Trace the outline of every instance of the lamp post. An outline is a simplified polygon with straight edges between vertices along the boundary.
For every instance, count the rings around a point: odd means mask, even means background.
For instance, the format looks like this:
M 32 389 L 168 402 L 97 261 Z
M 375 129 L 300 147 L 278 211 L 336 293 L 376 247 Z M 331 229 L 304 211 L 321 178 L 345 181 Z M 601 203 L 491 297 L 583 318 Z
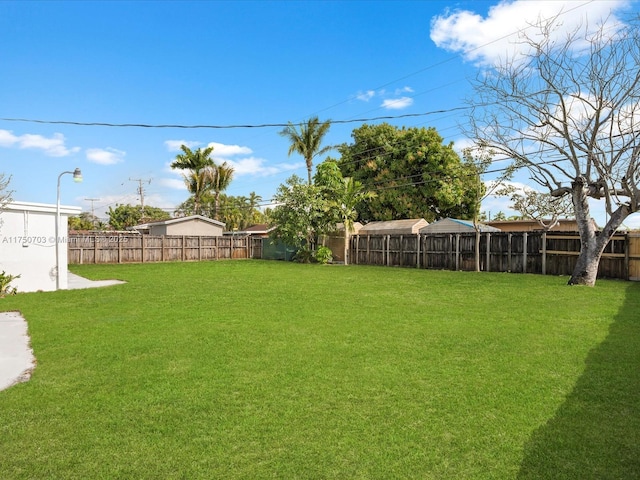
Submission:
M 56 210 L 55 233 L 55 242 L 56 264 L 56 290 L 60 290 L 60 264 L 59 259 L 60 255 L 59 251 L 60 245 L 59 231 L 60 221 L 60 185 L 61 177 L 66 174 L 72 174 L 74 182 L 78 183 L 82 182 L 82 174 L 80 169 L 78 167 L 73 171 L 67 171 L 63 172 L 58 176 L 57 183 L 57 199 Z

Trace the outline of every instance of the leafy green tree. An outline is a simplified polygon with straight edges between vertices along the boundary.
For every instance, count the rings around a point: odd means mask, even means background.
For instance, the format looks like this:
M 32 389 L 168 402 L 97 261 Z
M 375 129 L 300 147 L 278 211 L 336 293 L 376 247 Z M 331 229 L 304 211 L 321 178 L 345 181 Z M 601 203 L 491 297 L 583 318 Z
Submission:
M 345 229 L 344 262 L 348 265 L 348 254 L 349 238 L 354 229 L 354 223 L 358 217 L 357 205 L 375 197 L 375 193 L 365 190 L 361 182 L 357 181 L 350 177 L 343 177 L 336 161 L 329 159 L 318 166 L 314 178 L 316 186 L 320 187 L 320 191 L 328 205 L 327 215 L 329 221 L 333 224 L 342 223 Z
M 327 234 L 336 226 L 328 212 L 330 209 L 330 203 L 322 193 L 322 188 L 311 183 L 305 183 L 300 177 L 293 175 L 283 184 L 278 187 L 274 200 L 277 204 L 270 215 L 270 219 L 277 227 L 273 232 L 272 236 L 281 240 L 288 245 L 299 249 L 304 248 L 312 250 L 319 235 Z
M 94 215 L 89 212 L 83 212 L 78 216 L 70 216 L 68 219 L 68 230 L 106 230 L 106 225 L 102 222 Z
M 249 197 L 241 196 L 231 196 L 221 193 L 219 199 L 219 220 L 225 224 L 227 230 L 237 229 L 242 230 L 254 224 L 266 222 L 266 217 L 259 209 L 262 198 L 254 192 L 250 192 Z M 215 199 L 211 194 L 203 195 L 201 209 L 202 215 L 213 218 L 215 214 Z M 194 214 L 195 210 L 194 203 L 194 197 L 192 196 L 176 208 L 176 215 L 181 216 L 186 216 Z
M 172 218 L 167 212 L 159 208 L 145 205 L 143 217 L 140 207 L 127 204 L 125 205 L 116 205 L 116 208 L 109 207 L 108 213 L 109 217 L 109 225 L 116 230 L 122 230 L 146 222 L 165 220 Z
M 334 147 L 330 146 L 321 147 L 322 142 L 330 127 L 330 121 L 320 122 L 317 116 L 311 118 L 305 123 L 301 124 L 298 132 L 295 125 L 290 122 L 280 133 L 281 136 L 285 137 L 289 140 L 290 144 L 288 152 L 289 157 L 293 153 L 299 153 L 305 160 L 308 173 L 308 183 L 312 184 L 312 175 L 313 159 L 326 153 Z
M 462 161 L 451 144 L 443 145 L 442 138 L 434 128 L 398 128 L 385 123 L 377 125 L 363 125 L 352 132 L 353 143 L 338 146 L 341 157 L 338 164 L 344 177 L 350 177 L 363 184 L 365 190 L 376 192 L 376 196 L 360 203 L 357 208 L 360 219 L 366 221 L 424 218 L 429 222 L 446 217 L 473 219 L 479 209 L 484 186 L 477 181 L 478 172 L 474 163 Z

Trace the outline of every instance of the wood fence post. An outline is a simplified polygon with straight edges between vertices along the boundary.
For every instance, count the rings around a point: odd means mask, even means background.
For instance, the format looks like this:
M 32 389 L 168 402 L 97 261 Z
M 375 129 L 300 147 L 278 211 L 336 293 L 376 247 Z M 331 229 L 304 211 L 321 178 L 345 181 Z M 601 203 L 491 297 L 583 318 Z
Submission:
M 455 255 L 455 260 L 456 270 L 457 272 L 460 268 L 459 269 L 460 263 L 460 234 L 456 234 Z
M 491 233 L 486 231 L 486 270 L 484 270 L 488 272 L 491 271 L 490 264 L 490 243 Z
M 399 241 L 399 260 L 398 262 L 401 267 L 403 266 L 403 252 L 404 254 L 403 245 L 403 236 L 401 233 Z M 390 243 L 389 241 L 389 245 L 390 247 Z
M 122 263 L 122 247 L 121 249 L 122 242 L 120 241 L 121 239 L 119 233 L 116 237 L 118 252 L 118 262 L 119 264 Z
M 97 264 L 98 253 L 97 255 L 98 250 L 97 246 L 98 244 L 97 239 L 97 235 L 94 235 L 93 242 L 94 240 L 94 264 Z
M 547 232 L 543 230 L 542 237 L 542 271 L 542 275 L 546 275 L 546 253 L 547 247 L 546 249 Z
M 527 248 L 528 250 L 527 242 L 528 236 L 526 230 L 523 234 L 523 273 L 527 273 Z
M 624 237 L 625 246 L 624 251 L 625 255 L 624 262 L 625 281 L 630 279 L 630 252 L 629 237 L 629 233 L 627 232 Z
M 420 270 L 421 258 L 420 259 L 421 252 L 421 234 L 417 232 L 416 243 L 416 268 Z
M 512 265 L 512 245 L 513 237 L 512 233 L 508 233 L 508 256 L 507 261 L 508 271 L 510 272 L 513 270 Z
M 165 255 L 165 251 L 164 253 L 165 247 L 165 235 L 162 235 L 161 238 L 161 261 L 164 261 Z
M 184 235 L 182 235 L 182 243 L 181 260 L 184 261 L 185 261 L 185 254 L 186 240 L 186 236 Z
M 370 235 L 367 235 L 367 253 L 366 251 L 367 257 L 367 264 L 369 265 L 371 264 L 370 259 Z
M 359 240 L 360 236 L 358 234 L 356 237 L 356 244 L 355 263 L 358 264 L 359 264 Z

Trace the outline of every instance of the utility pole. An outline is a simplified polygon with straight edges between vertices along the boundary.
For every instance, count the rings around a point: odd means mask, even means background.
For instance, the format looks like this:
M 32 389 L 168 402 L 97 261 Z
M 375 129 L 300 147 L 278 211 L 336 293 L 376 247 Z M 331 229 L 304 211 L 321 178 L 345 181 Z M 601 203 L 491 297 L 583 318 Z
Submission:
M 138 182 L 139 186 L 138 187 L 137 192 L 140 196 L 141 206 L 141 220 L 143 220 L 144 216 L 144 190 L 143 183 L 146 182 L 150 185 L 151 179 L 135 179 L 129 178 L 130 181 L 133 181 Z
M 94 212 L 94 202 L 101 200 L 98 198 L 86 198 L 83 200 L 90 201 L 91 203 L 91 217 L 94 228 L 96 227 L 96 218 Z

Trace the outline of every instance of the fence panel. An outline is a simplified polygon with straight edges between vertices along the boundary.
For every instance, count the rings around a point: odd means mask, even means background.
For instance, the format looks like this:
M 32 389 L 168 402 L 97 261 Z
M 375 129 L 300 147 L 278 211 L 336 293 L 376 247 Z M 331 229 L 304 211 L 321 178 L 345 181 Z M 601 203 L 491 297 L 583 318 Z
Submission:
M 252 239 L 247 236 L 242 237 L 172 236 L 156 236 L 133 234 L 117 234 L 111 235 L 97 234 L 95 235 L 70 235 L 68 245 L 68 258 L 70 264 L 121 263 L 137 263 L 175 261 L 191 261 L 229 259 L 260 258 L 262 251 L 260 239 Z
M 351 256 L 356 264 L 381 265 L 438 269 L 475 271 L 477 251 L 481 271 L 569 275 L 573 272 L 580 249 L 580 238 L 576 232 L 536 232 L 504 232 L 480 233 L 478 238 L 475 232 L 465 233 L 414 235 L 354 235 L 350 240 Z M 615 235 L 608 244 L 600 262 L 598 277 L 619 278 L 640 278 L 640 236 Z

